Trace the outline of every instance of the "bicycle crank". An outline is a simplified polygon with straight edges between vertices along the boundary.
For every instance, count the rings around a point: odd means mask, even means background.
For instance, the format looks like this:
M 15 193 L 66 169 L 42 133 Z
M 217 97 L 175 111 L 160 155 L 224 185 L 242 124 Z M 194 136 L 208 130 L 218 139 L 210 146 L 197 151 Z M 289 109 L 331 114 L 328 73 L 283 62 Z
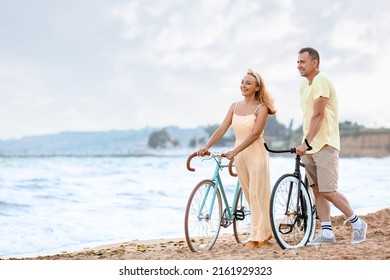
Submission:
M 223 212 L 221 222 L 221 226 L 225 228 L 226 228 L 232 224 L 232 221 L 228 219 L 227 214 L 227 210 L 226 208 Z

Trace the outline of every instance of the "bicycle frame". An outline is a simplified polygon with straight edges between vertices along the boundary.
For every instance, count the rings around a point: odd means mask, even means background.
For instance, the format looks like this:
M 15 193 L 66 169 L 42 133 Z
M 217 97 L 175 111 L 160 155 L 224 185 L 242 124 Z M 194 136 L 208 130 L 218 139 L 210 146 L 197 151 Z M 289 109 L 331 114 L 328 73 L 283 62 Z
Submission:
M 225 209 L 227 215 L 223 215 L 222 221 L 229 221 L 229 225 L 234 219 L 233 211 L 229 204 L 225 190 L 223 186 L 222 180 L 220 174 L 220 170 L 229 166 L 228 164 L 222 164 L 220 159 L 216 160 L 217 164 L 216 164 L 213 177 L 211 179 L 215 184 L 215 188 L 213 189 L 212 198 L 209 209 L 208 217 L 211 217 L 213 208 L 218 189 L 220 191 L 224 203 Z M 235 193 L 233 199 L 232 206 L 237 205 L 239 185 L 239 183 L 237 180 Z M 205 197 L 201 205 L 199 213 L 201 213 L 205 205 L 207 197 L 210 191 L 211 186 L 208 186 Z

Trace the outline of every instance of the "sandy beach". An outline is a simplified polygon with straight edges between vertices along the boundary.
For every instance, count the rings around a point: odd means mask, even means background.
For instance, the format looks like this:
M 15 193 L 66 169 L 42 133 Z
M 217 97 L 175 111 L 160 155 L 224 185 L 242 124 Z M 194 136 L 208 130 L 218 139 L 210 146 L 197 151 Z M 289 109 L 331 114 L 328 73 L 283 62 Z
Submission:
M 269 244 L 258 249 L 247 249 L 241 244 L 236 244 L 233 234 L 226 234 L 219 236 L 218 240 L 211 251 L 199 253 L 194 253 L 189 250 L 187 246 L 184 238 L 141 241 L 131 241 L 119 244 L 112 244 L 82 251 L 30 258 L 22 258 L 26 260 L 115 260 L 224 260 L 335 260 L 390 260 L 390 208 L 386 208 L 376 212 L 361 216 L 368 224 L 367 238 L 365 242 L 355 245 L 351 244 L 351 234 L 352 230 L 350 224 L 344 216 L 338 216 L 332 217 L 333 229 L 335 233 L 337 241 L 335 244 L 331 244 L 316 246 L 308 246 L 296 249 L 282 250 L 273 238 Z

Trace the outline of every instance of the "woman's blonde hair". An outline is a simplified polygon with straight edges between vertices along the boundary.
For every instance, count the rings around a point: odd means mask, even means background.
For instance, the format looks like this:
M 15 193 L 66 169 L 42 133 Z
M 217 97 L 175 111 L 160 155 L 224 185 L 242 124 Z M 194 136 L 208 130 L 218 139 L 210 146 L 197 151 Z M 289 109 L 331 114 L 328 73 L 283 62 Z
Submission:
M 270 93 L 267 89 L 264 82 L 263 78 L 257 73 L 255 71 L 254 73 L 252 69 L 247 70 L 247 74 L 254 76 L 259 86 L 259 90 L 255 92 L 255 99 L 262 103 L 268 108 L 268 113 L 273 116 L 276 112 L 275 106 L 274 104 L 274 100 Z

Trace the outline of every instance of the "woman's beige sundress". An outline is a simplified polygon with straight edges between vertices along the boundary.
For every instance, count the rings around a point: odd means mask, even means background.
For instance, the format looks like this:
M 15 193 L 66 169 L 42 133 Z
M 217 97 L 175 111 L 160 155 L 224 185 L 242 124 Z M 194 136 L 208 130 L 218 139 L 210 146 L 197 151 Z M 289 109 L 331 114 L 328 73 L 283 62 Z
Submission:
M 263 141 L 263 131 L 259 138 L 235 157 L 235 161 L 236 171 L 243 191 L 251 209 L 251 231 L 249 240 L 262 242 L 269 239 L 272 234 L 269 215 L 270 186 L 269 165 L 269 158 L 268 153 L 265 149 Z M 242 116 L 236 114 L 236 108 L 235 108 L 232 122 L 232 126 L 236 139 L 235 146 L 237 146 L 246 139 L 253 130 L 255 124 L 256 118 L 255 114 L 262 104 L 256 108 L 253 114 Z

